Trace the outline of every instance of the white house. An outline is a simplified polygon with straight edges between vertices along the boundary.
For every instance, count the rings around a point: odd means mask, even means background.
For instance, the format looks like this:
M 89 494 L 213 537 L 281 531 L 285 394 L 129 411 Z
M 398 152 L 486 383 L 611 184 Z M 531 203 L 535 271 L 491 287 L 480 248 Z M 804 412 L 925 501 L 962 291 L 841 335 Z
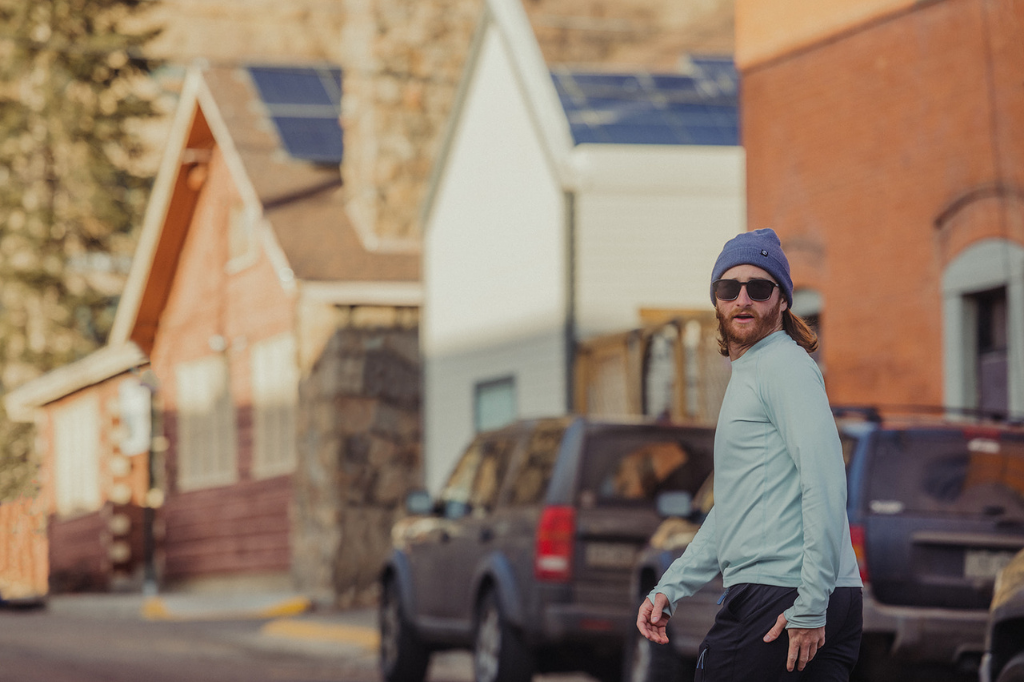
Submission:
M 709 278 L 714 259 L 725 240 L 745 229 L 744 152 L 738 141 L 737 82 L 731 59 L 695 58 L 684 60 L 685 70 L 675 74 L 591 72 L 546 64 L 520 0 L 487 0 L 424 209 L 424 302 L 421 338 L 425 367 L 425 457 L 427 486 L 436 491 L 474 431 L 499 426 L 515 418 L 572 412 L 572 359 L 577 341 L 638 326 L 642 309 L 710 310 Z

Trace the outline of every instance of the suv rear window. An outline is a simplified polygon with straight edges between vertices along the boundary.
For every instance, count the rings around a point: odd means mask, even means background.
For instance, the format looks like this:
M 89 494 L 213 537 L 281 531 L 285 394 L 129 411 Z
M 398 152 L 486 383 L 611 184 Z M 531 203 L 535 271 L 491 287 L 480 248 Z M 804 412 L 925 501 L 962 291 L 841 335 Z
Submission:
M 580 499 L 582 506 L 609 506 L 639 503 L 650 504 L 660 492 L 683 490 L 695 493 L 711 472 L 713 464 L 713 434 L 712 430 L 688 432 L 676 429 L 655 428 L 632 428 L 628 429 L 600 429 L 587 434 L 580 476 Z
M 1024 520 L 1024 437 L 1017 434 L 980 435 L 952 431 L 885 431 L 879 432 L 871 467 L 870 506 L 895 511 L 997 516 L 1002 514 Z

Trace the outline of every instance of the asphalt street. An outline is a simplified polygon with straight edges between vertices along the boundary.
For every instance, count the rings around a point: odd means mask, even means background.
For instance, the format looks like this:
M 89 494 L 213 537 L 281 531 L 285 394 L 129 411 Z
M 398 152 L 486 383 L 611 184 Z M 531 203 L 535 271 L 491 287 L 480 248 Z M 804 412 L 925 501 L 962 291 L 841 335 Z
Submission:
M 137 599 L 112 609 L 109 602 L 99 609 L 56 602 L 49 608 L 33 610 L 0 610 L 0 682 L 380 682 L 373 611 L 336 614 L 304 614 L 299 617 L 222 619 L 216 614 L 193 619 L 178 617 L 154 620 L 141 617 Z M 434 655 L 426 682 L 473 682 L 468 653 L 454 652 Z M 594 682 L 584 675 L 538 676 L 538 682 Z
M 151 622 L 139 620 L 99 619 L 40 611 L 0 611 L 0 682 L 284 682 L 334 682 L 340 680 L 355 682 L 379 682 L 372 654 L 307 642 L 275 645 L 260 634 L 261 621 L 195 622 Z
M 0 609 L 0 682 L 379 682 L 375 614 L 372 610 L 319 614 L 315 612 L 267 618 L 260 609 L 248 617 L 225 610 L 204 613 L 197 608 L 162 611 L 163 617 L 146 617 L 138 599 L 122 603 L 102 598 L 90 601 L 55 601 L 47 608 L 32 610 Z M 473 682 L 469 656 L 462 651 L 434 655 L 426 682 Z M 976 674 L 956 672 L 943 666 L 908 666 L 885 676 L 907 682 L 974 682 Z M 537 676 L 533 682 L 594 682 L 593 678 L 580 674 Z

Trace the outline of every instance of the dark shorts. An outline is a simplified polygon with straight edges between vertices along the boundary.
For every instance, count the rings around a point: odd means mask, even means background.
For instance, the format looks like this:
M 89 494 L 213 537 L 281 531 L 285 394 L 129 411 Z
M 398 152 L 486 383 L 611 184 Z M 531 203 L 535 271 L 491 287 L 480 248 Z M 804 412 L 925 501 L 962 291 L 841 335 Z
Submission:
M 836 588 L 830 598 L 826 614 L 825 644 L 802 672 L 786 670 L 789 646 L 788 634 L 784 633 L 771 643 L 765 643 L 762 638 L 775 624 L 779 615 L 793 604 L 797 596 L 796 588 L 754 584 L 739 584 L 730 588 L 712 628 L 701 645 L 694 682 L 774 682 L 778 681 L 825 682 L 844 682 L 848 680 L 859 655 L 862 625 L 862 588 Z

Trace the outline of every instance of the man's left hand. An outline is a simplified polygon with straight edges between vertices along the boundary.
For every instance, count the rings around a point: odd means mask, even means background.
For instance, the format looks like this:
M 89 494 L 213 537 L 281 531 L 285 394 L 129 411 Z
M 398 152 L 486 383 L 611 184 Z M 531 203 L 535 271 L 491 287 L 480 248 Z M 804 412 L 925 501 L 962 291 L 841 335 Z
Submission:
M 825 643 L 825 628 L 821 627 L 806 629 L 798 628 L 792 628 L 788 629 L 789 637 L 789 650 L 787 662 L 787 670 L 792 672 L 795 666 L 797 670 L 802 671 L 813 658 L 817 652 Z M 778 638 L 786 627 L 788 622 L 784 614 L 780 614 L 775 624 L 762 640 L 767 643 L 773 641 Z

